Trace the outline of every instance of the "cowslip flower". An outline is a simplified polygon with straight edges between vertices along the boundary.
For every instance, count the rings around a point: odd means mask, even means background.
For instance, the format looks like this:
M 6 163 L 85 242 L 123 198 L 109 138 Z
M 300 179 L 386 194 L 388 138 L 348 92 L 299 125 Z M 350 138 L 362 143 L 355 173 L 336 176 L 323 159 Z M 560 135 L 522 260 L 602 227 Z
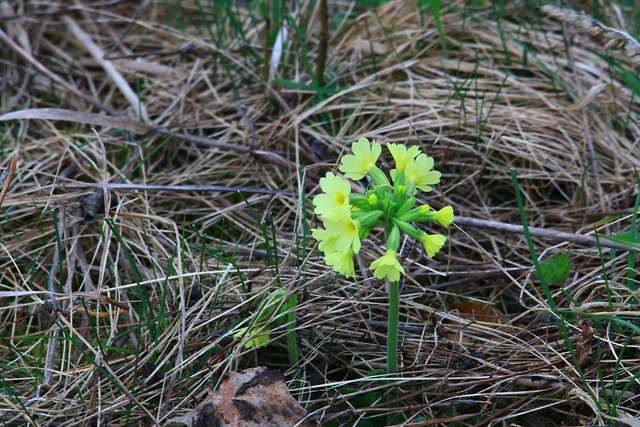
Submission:
M 345 155 L 342 160 L 339 170 L 345 174 L 348 178 L 355 180 L 360 180 L 372 170 L 381 153 L 381 147 L 379 143 L 375 142 L 370 143 L 368 139 L 363 137 L 352 144 L 352 148 L 353 154 Z
M 415 147 L 408 148 L 402 144 L 387 144 L 387 148 L 395 162 L 395 168 L 390 172 L 393 183 L 393 187 L 386 175 L 376 164 L 381 152 L 380 144 L 361 138 L 352 144 L 352 154 L 343 156 L 339 169 L 348 179 L 359 180 L 368 176 L 374 184 L 363 194 L 352 194 L 342 180 L 330 172 L 320 182 L 323 193 L 313 198 L 315 210 L 325 227 L 312 230 L 313 237 L 319 241 L 319 247 L 324 255 L 324 261 L 337 272 L 348 277 L 355 277 L 354 256 L 361 249 L 361 241 L 377 228 L 384 230 L 386 248 L 384 255 L 373 261 L 369 267 L 376 279 L 388 279 L 389 310 L 387 336 L 387 372 L 392 373 L 397 372 L 397 349 L 399 306 L 399 278 L 406 273 L 397 257 L 401 231 L 421 242 L 428 256 L 433 257 L 445 245 L 446 237 L 440 234 L 428 234 L 415 226 L 411 222 L 435 222 L 446 227 L 454 221 L 453 209 L 448 205 L 434 212 L 429 205 L 416 206 L 418 201 L 415 195 L 417 190 L 430 191 L 432 186 L 440 182 L 441 172 L 433 170 L 434 160 Z
M 327 265 L 331 267 L 337 272 L 347 277 L 355 278 L 355 271 L 353 258 L 354 254 L 353 250 L 349 250 L 342 252 L 336 251 L 328 253 L 324 256 L 324 260 Z
M 429 257 L 433 257 L 436 253 L 440 251 L 446 241 L 446 237 L 440 234 L 435 234 L 431 235 L 423 232 L 419 239 L 423 245 Z
M 324 221 L 325 229 L 330 237 L 335 238 L 335 242 L 333 245 L 337 251 L 344 252 L 350 249 L 355 253 L 359 252 L 361 245 L 359 234 L 359 226 L 358 222 L 352 219 L 349 213 L 335 212 L 335 211 Z
M 337 176 L 330 172 L 328 172 L 325 177 L 320 179 L 320 187 L 325 192 L 314 197 L 313 202 L 315 208 L 314 212 L 319 215 L 329 214 L 333 211 L 338 210 L 346 212 L 350 211 L 349 197 L 351 190 L 350 184 L 345 180 Z
M 428 192 L 432 190 L 431 186 L 439 183 L 441 176 L 440 172 L 433 170 L 434 163 L 434 159 L 421 152 L 415 159 L 413 159 L 407 162 L 404 172 L 404 184 L 407 188 L 407 193 L 410 195 L 414 195 L 417 188 L 425 192 Z
M 387 250 L 383 256 L 372 262 L 371 267 L 370 267 L 373 271 L 375 277 L 379 279 L 388 278 L 391 282 L 399 281 L 400 275 L 406 273 L 400 264 L 396 256 L 396 252 L 393 250 Z
M 322 252 L 327 253 L 331 253 L 337 251 L 335 244 L 337 240 L 337 236 L 333 236 L 328 233 L 325 229 L 312 229 L 312 235 L 319 243 L 319 248 Z
M 376 164 L 381 154 L 381 145 L 363 137 L 352 144 L 352 153 L 342 158 L 339 170 L 351 179 L 361 179 L 369 175 L 373 185 L 363 194 L 352 193 L 349 182 L 329 171 L 320 181 L 322 193 L 313 197 L 314 211 L 321 218 L 323 228 L 312 229 L 312 235 L 319 243 L 319 249 L 324 253 L 324 261 L 337 272 L 349 277 L 355 277 L 353 258 L 360 250 L 362 240 L 376 229 L 385 229 L 385 255 L 372 262 L 370 268 L 378 279 L 398 280 L 405 273 L 396 256 L 401 231 L 422 243 L 428 256 L 433 257 L 445 244 L 446 238 L 439 234 L 428 234 L 411 224 L 415 222 L 434 222 L 446 227 L 454 221 L 454 210 L 450 205 L 434 211 L 429 205 L 416 206 L 417 202 L 415 195 L 418 190 L 427 191 L 440 181 L 441 173 L 433 169 L 434 159 L 421 152 L 417 146 L 409 147 L 402 144 L 388 143 L 387 148 L 395 162 L 395 168 L 391 172 L 393 186 L 385 174 Z
M 433 213 L 433 220 L 434 220 L 444 226 L 447 227 L 453 223 L 454 219 L 454 214 L 452 206 L 445 206 L 445 207 Z
M 413 146 L 409 148 L 402 144 L 387 143 L 387 147 L 391 154 L 394 160 L 396 167 L 390 173 L 393 178 L 396 172 L 403 172 L 407 163 L 415 158 L 420 152 L 418 146 Z

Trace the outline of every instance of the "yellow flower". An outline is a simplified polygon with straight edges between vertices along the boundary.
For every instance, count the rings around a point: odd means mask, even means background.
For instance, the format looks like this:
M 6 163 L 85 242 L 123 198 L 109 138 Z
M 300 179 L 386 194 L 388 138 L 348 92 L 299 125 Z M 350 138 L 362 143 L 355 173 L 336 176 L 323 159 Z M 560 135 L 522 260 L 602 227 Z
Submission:
M 322 252 L 327 253 L 331 253 L 337 251 L 335 245 L 338 236 L 333 236 L 328 233 L 325 229 L 312 229 L 312 235 L 319 243 L 319 248 Z
M 345 252 L 341 252 L 337 251 L 332 253 L 326 254 L 324 258 L 326 264 L 332 267 L 337 272 L 347 277 L 355 277 L 355 273 L 353 257 L 354 257 L 354 253 L 351 249 Z
M 353 154 L 343 156 L 339 170 L 345 174 L 349 178 L 355 180 L 360 180 L 373 169 L 381 153 L 381 147 L 379 143 L 375 142 L 370 143 L 368 139 L 363 137 L 352 144 L 352 148 Z
M 405 185 L 407 186 L 409 195 L 413 195 L 416 188 L 426 192 L 431 191 L 431 186 L 440 182 L 441 173 L 432 169 L 434 164 L 433 158 L 427 156 L 426 154 L 422 153 L 415 158 L 407 162 L 405 169 Z
M 348 182 L 330 172 L 328 172 L 325 177 L 320 179 L 320 186 L 324 193 L 318 195 L 313 198 L 313 203 L 315 207 L 314 212 L 319 215 L 325 215 L 337 209 L 349 211 L 350 210 L 349 195 L 351 191 L 351 187 Z
M 418 155 L 420 151 L 419 147 L 415 146 L 410 147 L 409 149 L 403 144 L 388 143 L 387 147 L 394 159 L 396 167 L 394 170 L 395 171 L 403 172 L 408 161 L 412 160 Z M 391 174 L 394 175 L 394 173 L 392 170 Z
M 373 272 L 375 277 L 379 279 L 388 278 L 391 282 L 399 281 L 400 275 L 406 273 L 396 257 L 396 253 L 392 250 L 388 250 L 383 256 L 372 262 L 370 268 Z
M 436 253 L 440 251 L 446 241 L 446 237 L 440 234 L 429 235 L 425 233 L 420 236 L 420 241 L 424 246 L 428 256 L 433 257 Z
M 445 207 L 437 211 L 433 214 L 433 219 L 442 225 L 446 227 L 453 223 L 454 219 L 454 212 L 452 206 L 445 206 Z
M 329 237 L 335 239 L 333 246 L 337 252 L 345 252 L 351 249 L 355 253 L 359 252 L 361 245 L 359 237 L 359 223 L 351 218 L 349 213 L 344 214 L 339 211 L 333 211 L 331 216 L 327 217 L 324 224 Z

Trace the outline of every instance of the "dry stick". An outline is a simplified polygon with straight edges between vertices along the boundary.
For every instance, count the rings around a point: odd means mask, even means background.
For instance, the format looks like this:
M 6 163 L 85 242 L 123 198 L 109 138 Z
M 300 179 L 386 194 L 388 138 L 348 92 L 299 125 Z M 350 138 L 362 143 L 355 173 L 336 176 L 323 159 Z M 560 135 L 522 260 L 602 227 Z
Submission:
M 13 156 L 10 160 L 7 168 L 3 172 L 0 176 L 0 185 L 3 187 L 0 191 L 0 208 L 5 198 L 13 178 L 15 172 L 17 161 L 17 156 Z
M 603 235 L 597 241 L 595 237 L 547 229 L 533 227 L 529 227 L 530 234 L 535 237 L 548 239 L 559 242 L 573 242 L 581 245 L 594 247 L 599 245 L 607 248 L 624 250 L 636 252 L 640 252 L 639 246 L 630 246 L 612 241 L 607 240 Z M 477 219 L 473 218 L 456 216 L 454 224 L 487 229 L 518 234 L 524 234 L 523 226 L 494 221 Z
M 298 193 L 285 191 L 269 189 L 234 186 L 210 185 L 165 185 L 143 184 L 113 183 L 71 183 L 59 185 L 64 188 L 104 188 L 112 190 L 137 191 L 135 190 L 152 191 L 197 191 L 210 192 L 214 191 L 239 192 L 265 194 L 270 194 L 293 197 L 298 197 Z
M 324 76 L 327 58 L 328 40 L 329 37 L 328 32 L 328 9 L 327 0 L 320 0 L 319 8 L 320 6 L 320 29 L 318 53 L 316 63 L 316 83 L 320 88 L 324 87 Z
M 89 124 L 127 130 L 139 134 L 144 134 L 152 132 L 204 146 L 226 150 L 251 155 L 257 158 L 282 167 L 293 168 L 293 164 L 279 155 L 268 151 L 252 149 L 253 147 L 222 142 L 205 137 L 197 136 L 174 132 L 167 128 L 161 127 L 154 128 L 148 124 L 132 119 L 105 107 L 105 110 L 114 116 L 105 116 L 100 114 L 63 109 L 49 108 L 28 109 L 10 112 L 0 116 L 0 121 L 36 119 L 72 121 L 70 122 Z

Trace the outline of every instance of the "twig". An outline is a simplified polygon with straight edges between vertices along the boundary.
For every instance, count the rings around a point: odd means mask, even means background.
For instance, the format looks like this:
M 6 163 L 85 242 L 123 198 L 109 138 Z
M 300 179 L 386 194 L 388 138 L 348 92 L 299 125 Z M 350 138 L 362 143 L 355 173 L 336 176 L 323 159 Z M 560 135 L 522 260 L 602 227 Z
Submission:
M 606 236 L 601 236 L 597 241 L 595 237 L 587 235 L 582 235 L 554 230 L 541 228 L 529 227 L 529 231 L 532 236 L 542 238 L 549 239 L 558 242 L 573 242 L 582 245 L 596 247 L 598 244 L 603 247 L 631 251 L 636 252 L 640 252 L 640 248 L 636 245 L 632 246 L 623 244 L 608 240 Z M 524 234 L 523 226 L 495 221 L 477 219 L 473 218 L 456 216 L 454 224 L 487 229 L 518 234 Z
M 320 6 L 320 28 L 318 52 L 316 63 L 316 82 L 319 87 L 324 87 L 324 76 L 327 58 L 328 38 L 328 9 L 327 0 L 320 0 L 319 8 Z
M 47 291 L 48 289 L 48 295 L 52 303 L 56 309 L 61 309 L 55 297 L 55 280 L 60 262 L 60 244 L 62 240 L 60 225 L 61 221 L 63 221 L 63 211 L 58 207 L 58 220 L 54 222 L 55 239 L 53 256 L 52 265 L 49 273 Z
M 10 159 L 8 167 L 4 170 L 0 176 L 0 186 L 2 186 L 0 192 L 0 207 L 1 207 L 12 181 L 15 172 L 17 161 L 17 156 L 14 156 Z
M 113 183 L 71 183 L 69 184 L 62 184 L 61 187 L 68 188 L 104 188 L 112 190 L 117 189 L 127 191 L 143 190 L 146 191 L 200 191 L 209 192 L 214 191 L 270 194 L 293 197 L 298 197 L 297 193 L 279 190 L 234 186 L 210 185 L 165 185 L 143 184 Z
M 276 153 L 263 150 L 256 150 L 249 146 L 226 143 L 205 137 L 190 135 L 183 133 L 177 133 L 165 127 L 155 128 L 145 123 L 130 118 L 116 112 L 111 117 L 93 113 L 53 108 L 38 108 L 36 109 L 28 109 L 11 112 L 0 116 L 0 121 L 15 120 L 37 119 L 58 120 L 97 125 L 127 130 L 140 134 L 152 132 L 204 146 L 248 154 L 265 161 L 286 168 L 294 168 L 293 164 Z M 104 106 L 103 110 L 111 113 L 113 111 L 108 107 Z

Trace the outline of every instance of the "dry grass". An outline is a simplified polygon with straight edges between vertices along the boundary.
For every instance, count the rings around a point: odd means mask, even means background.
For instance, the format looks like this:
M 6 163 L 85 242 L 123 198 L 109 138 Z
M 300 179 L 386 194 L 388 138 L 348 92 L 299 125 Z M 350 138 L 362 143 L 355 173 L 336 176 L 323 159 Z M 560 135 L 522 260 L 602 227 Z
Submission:
M 319 256 L 307 231 L 315 224 L 309 204 L 319 176 L 332 169 L 349 142 L 360 136 L 422 145 L 444 174 L 438 193 L 428 199 L 432 206 L 451 204 L 461 216 L 520 224 L 509 169 L 516 168 L 530 225 L 570 232 L 612 234 L 629 229 L 637 191 L 634 173 L 640 151 L 640 83 L 627 50 L 606 48 L 597 40 L 532 8 L 466 7 L 460 1 L 441 11 L 442 34 L 431 13 L 397 0 L 367 11 L 348 2 L 330 2 L 331 25 L 323 92 L 313 84 L 321 44 L 317 2 L 300 1 L 289 19 L 280 61 L 273 53 L 280 22 L 251 19 L 243 7 L 207 6 L 205 1 L 91 1 L 1 2 L 0 113 L 33 108 L 56 108 L 138 121 L 121 131 L 96 121 L 94 133 L 86 121 L 20 120 L 0 122 L 2 159 L 20 158 L 11 188 L 1 207 L 0 420 L 9 424 L 66 425 L 108 423 L 119 425 L 163 423 L 197 404 L 228 370 L 265 364 L 287 372 L 292 391 L 310 413 L 310 419 L 328 425 L 354 425 L 365 417 L 397 412 L 396 422 L 411 425 L 584 425 L 637 422 L 640 362 L 636 283 L 628 281 L 627 254 L 535 240 L 542 259 L 566 250 L 575 266 L 567 284 L 551 288 L 573 345 L 567 345 L 542 293 L 524 237 L 480 229 L 451 227 L 449 249 L 429 260 L 411 240 L 401 246 L 407 275 L 401 295 L 401 375 L 396 378 L 365 376 L 385 366 L 386 293 L 365 268 L 381 252 L 379 240 L 365 243 L 358 259 L 360 274 L 356 283 L 334 275 Z M 297 295 L 298 364 L 289 366 L 285 326 L 273 331 L 271 345 L 253 352 L 233 333 L 247 324 L 260 299 L 276 288 Z M 96 182 L 142 185 L 252 187 L 270 192 L 130 189 L 95 190 Z M 599 11 L 606 26 L 633 35 L 632 19 L 624 8 L 613 4 Z M 234 12 L 240 27 L 222 17 Z M 360 407 L 357 396 L 374 399 Z

